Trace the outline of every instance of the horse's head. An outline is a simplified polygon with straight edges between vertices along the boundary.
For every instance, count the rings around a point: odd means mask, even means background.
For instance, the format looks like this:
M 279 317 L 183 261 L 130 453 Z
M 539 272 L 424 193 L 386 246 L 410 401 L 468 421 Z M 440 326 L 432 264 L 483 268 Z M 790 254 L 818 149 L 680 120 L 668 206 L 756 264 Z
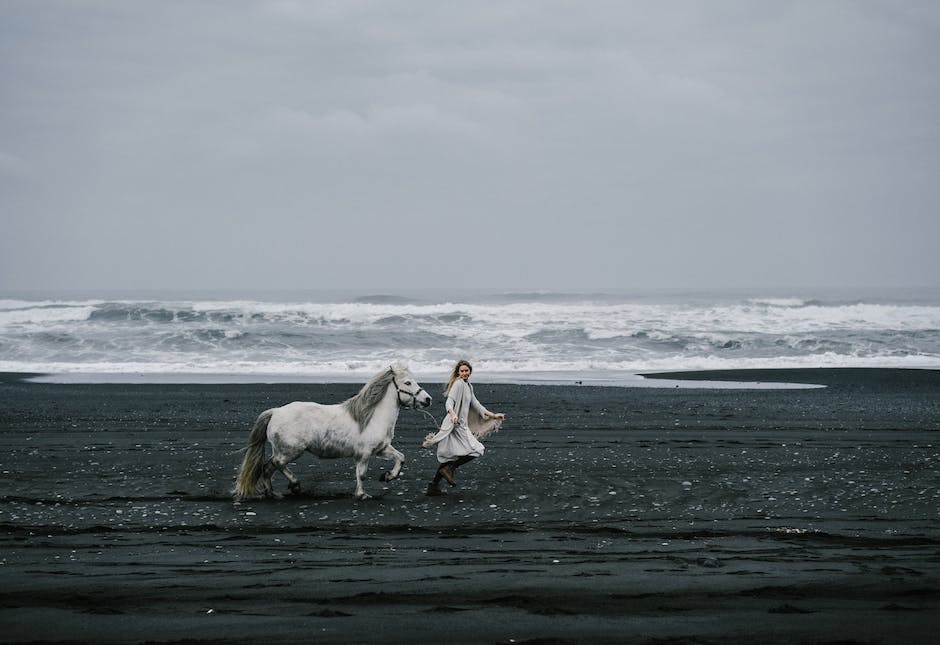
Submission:
M 421 407 L 425 408 L 430 406 L 433 398 L 421 387 L 410 370 L 404 365 L 399 364 L 390 367 L 392 374 L 392 386 L 396 388 L 400 407 L 409 407 L 415 409 Z

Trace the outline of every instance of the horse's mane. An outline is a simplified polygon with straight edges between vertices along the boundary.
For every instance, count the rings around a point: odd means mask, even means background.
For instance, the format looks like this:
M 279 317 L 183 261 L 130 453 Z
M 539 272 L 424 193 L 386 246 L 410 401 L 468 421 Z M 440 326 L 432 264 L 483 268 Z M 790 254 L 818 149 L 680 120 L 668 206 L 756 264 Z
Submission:
M 347 410 L 359 426 L 361 432 L 371 420 L 376 408 L 385 395 L 387 387 L 394 377 L 394 370 L 391 368 L 377 375 L 364 385 L 358 393 L 343 403 Z

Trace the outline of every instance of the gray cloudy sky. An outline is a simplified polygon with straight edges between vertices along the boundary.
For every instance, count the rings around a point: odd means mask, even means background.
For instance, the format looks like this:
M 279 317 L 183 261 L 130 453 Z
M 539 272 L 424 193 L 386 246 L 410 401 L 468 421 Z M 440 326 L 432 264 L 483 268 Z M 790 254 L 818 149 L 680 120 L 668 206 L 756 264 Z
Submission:
M 804 286 L 937 286 L 940 280 L 940 4 L 934 0 L 680 1 L 256 1 L 0 0 L 0 291 L 27 289 L 292 288 L 429 286 L 541 288 Z

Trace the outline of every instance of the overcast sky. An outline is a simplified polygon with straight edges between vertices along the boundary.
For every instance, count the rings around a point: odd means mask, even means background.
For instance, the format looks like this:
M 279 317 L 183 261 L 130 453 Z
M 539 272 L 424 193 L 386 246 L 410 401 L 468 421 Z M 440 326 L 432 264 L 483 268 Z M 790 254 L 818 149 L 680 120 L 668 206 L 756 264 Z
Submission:
M 940 286 L 940 4 L 934 0 L 682 1 L 256 1 L 0 0 L 0 291 L 77 289 L 501 287 L 545 289 L 665 287 Z

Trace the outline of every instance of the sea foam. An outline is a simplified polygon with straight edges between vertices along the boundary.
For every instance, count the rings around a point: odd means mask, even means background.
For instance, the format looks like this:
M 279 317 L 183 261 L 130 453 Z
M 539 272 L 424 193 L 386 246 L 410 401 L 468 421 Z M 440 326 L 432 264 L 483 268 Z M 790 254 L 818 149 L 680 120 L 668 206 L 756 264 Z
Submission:
M 406 360 L 417 374 L 444 374 L 458 357 L 470 358 L 480 374 L 498 375 L 504 380 L 559 376 L 587 381 L 601 374 L 625 380 L 640 372 L 713 369 L 805 367 L 940 367 L 940 302 L 934 293 L 901 300 L 879 295 L 821 298 L 816 294 L 766 297 L 700 293 L 687 296 L 645 294 L 640 297 L 592 293 L 582 294 L 498 294 L 459 298 L 379 296 L 290 299 L 100 299 L 94 300 L 0 299 L 0 370 L 65 373 L 298 375 L 308 378 L 366 377 L 393 361 Z

